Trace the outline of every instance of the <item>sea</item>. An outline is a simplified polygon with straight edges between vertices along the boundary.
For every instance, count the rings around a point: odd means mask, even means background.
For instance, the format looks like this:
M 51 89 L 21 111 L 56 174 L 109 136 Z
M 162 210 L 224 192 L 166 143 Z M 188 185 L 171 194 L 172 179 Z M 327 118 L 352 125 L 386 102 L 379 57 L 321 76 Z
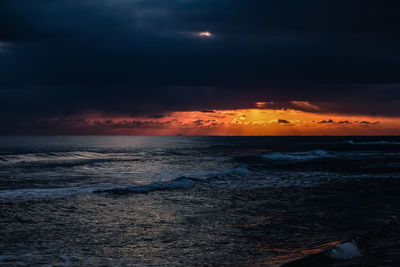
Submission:
M 232 137 L 158 136 L 1 136 L 0 141 L 0 266 L 335 266 L 400 266 L 400 137 Z

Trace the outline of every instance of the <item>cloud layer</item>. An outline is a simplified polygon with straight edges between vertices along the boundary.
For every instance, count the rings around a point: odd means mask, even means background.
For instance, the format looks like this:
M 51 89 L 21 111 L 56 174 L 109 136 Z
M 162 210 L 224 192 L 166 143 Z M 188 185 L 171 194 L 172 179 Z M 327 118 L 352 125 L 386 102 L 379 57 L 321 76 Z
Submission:
M 400 7 L 399 1 L 311 1 L 169 0 L 0 0 L 0 118 L 3 132 L 23 131 L 23 122 L 50 116 L 64 117 L 94 111 L 113 116 L 153 116 L 175 111 L 246 108 L 254 107 L 255 102 L 275 103 L 272 107 L 294 108 L 320 113 L 333 112 L 337 113 L 395 117 L 400 116 L 400 77 L 397 72 L 400 61 L 400 37 L 397 32 L 400 25 L 396 15 Z

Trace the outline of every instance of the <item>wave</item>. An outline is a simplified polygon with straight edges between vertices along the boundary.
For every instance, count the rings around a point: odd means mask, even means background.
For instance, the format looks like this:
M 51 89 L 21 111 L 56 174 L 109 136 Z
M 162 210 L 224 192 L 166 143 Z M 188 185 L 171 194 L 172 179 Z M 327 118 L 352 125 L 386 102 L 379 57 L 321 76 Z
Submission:
M 0 190 L 0 201 L 24 200 L 43 199 L 51 199 L 68 197 L 87 193 L 91 193 L 98 188 L 92 187 L 66 187 L 62 188 L 58 188 L 42 189 L 43 188 L 35 189 L 20 189 Z
M 208 175 L 200 175 L 196 178 L 185 176 L 170 180 L 153 182 L 149 184 L 132 185 L 123 187 L 116 185 L 103 186 L 101 185 L 93 187 L 89 186 L 73 187 L 47 188 L 36 188 L 14 189 L 0 190 L 0 201 L 28 200 L 49 199 L 62 198 L 85 194 L 100 193 L 118 194 L 139 193 L 146 193 L 154 191 L 158 191 L 184 189 L 188 189 L 199 183 L 217 183 L 225 178 L 230 178 L 234 175 L 240 175 L 249 174 L 251 171 L 247 169 L 247 165 L 240 165 L 232 169 L 217 171 L 211 171 L 206 174 Z
M 164 181 L 160 181 L 148 184 L 140 185 L 136 185 L 124 187 L 116 187 L 96 190 L 92 193 L 106 193 L 120 195 L 128 194 L 133 193 L 147 193 L 155 191 L 175 190 L 182 189 L 188 189 L 200 183 L 208 183 L 219 184 L 224 178 L 231 177 L 237 175 L 245 175 L 251 173 L 251 171 L 247 169 L 247 165 L 242 164 L 238 166 L 231 169 L 224 170 L 218 171 L 211 171 L 206 174 L 208 175 L 197 175 L 196 178 L 191 177 L 187 176 L 182 176 L 178 178 L 172 180 Z
M 304 161 L 322 158 L 330 157 L 330 155 L 324 150 L 312 150 L 314 151 L 302 152 L 289 152 L 285 153 L 281 152 L 274 152 L 262 155 L 263 158 L 271 160 L 275 160 L 296 161 Z
M 138 185 L 123 187 L 109 186 L 87 187 L 73 187 L 51 188 L 41 188 L 19 189 L 0 190 L 0 202 L 19 201 L 33 200 L 56 199 L 70 197 L 87 194 L 98 193 L 122 194 L 135 193 L 146 193 L 154 191 L 184 189 L 188 189 L 196 184 L 198 180 L 193 178 L 182 177 L 169 181 L 156 182 L 144 185 Z
M 118 187 L 106 189 L 95 190 L 93 193 L 106 193 L 124 195 L 122 194 L 137 193 L 146 193 L 154 191 L 172 190 L 181 189 L 187 189 L 193 187 L 197 183 L 198 179 L 184 177 L 180 177 L 170 181 L 165 181 L 157 182 L 145 185 L 139 185 L 124 187 Z
M 0 155 L 0 167 L 7 166 L 32 166 L 53 165 L 57 165 L 59 164 L 64 165 L 83 164 L 100 161 L 129 160 L 134 160 L 134 158 L 127 158 L 126 155 L 116 153 L 114 154 L 83 151 L 73 151 L 69 152 L 60 152 L 38 153 L 2 155 Z
M 347 260 L 355 258 L 361 256 L 361 252 L 353 240 L 352 242 L 348 242 L 339 244 L 335 246 L 327 252 L 327 255 L 331 258 L 337 260 Z
M 321 266 L 330 265 L 336 261 L 342 261 L 351 260 L 360 257 L 362 254 L 356 243 L 354 241 L 338 243 L 332 246 L 324 245 L 319 248 L 309 250 L 302 253 L 307 255 L 294 260 L 283 262 L 282 266 L 288 267 L 293 266 Z
M 400 145 L 400 142 L 388 141 L 383 141 L 385 140 L 379 141 L 374 141 L 358 142 L 354 142 L 353 140 L 349 140 L 344 142 L 349 144 L 356 145 Z

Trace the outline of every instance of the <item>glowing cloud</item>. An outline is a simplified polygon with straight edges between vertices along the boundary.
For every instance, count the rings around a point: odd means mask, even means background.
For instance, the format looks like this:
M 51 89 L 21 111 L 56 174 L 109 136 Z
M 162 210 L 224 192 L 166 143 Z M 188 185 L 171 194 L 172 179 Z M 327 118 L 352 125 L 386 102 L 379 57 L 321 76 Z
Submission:
M 214 35 L 208 31 L 203 31 L 205 32 L 199 32 L 197 35 L 200 37 L 211 37 Z
M 132 117 L 130 116 L 110 117 L 99 114 L 84 114 L 67 118 L 54 118 L 46 120 L 45 125 L 53 124 L 60 129 L 70 129 L 66 132 L 80 132 L 102 134 L 143 135 L 254 135 L 258 136 L 269 135 L 396 135 L 400 133 L 400 122 L 399 118 L 323 113 L 315 113 L 294 109 L 272 109 L 258 108 L 256 109 L 218 110 L 173 112 L 155 116 Z

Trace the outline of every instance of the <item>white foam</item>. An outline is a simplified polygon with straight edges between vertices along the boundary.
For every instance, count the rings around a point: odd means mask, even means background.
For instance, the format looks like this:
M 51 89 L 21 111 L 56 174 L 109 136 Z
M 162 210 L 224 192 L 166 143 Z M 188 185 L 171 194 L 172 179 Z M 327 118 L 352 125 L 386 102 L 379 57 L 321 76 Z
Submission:
M 285 153 L 279 152 L 275 152 L 262 155 L 262 157 L 267 159 L 274 160 L 298 161 L 300 161 L 310 160 L 327 157 L 331 156 L 325 151 L 323 150 L 312 150 L 314 151 L 302 152 L 291 152 Z
M 345 142 L 354 145 L 400 145 L 400 142 L 382 141 L 373 141 L 359 142 L 355 142 L 351 140 Z
M 34 153 L 11 155 L 4 155 L 0 156 L 0 166 L 9 165 L 21 164 L 25 164 L 62 163 L 78 161 L 87 160 L 92 160 L 109 158 L 110 155 L 101 153 L 81 151 L 73 151 L 71 152 L 64 152 L 42 153 Z
M 348 242 L 336 245 L 326 253 L 331 258 L 337 260 L 348 260 L 362 256 L 361 255 L 361 253 L 354 241 L 352 242 Z
M 162 181 L 149 184 L 129 186 L 125 187 L 109 186 L 87 187 L 72 187 L 52 188 L 48 189 L 42 188 L 20 189 L 0 190 L 0 201 L 18 201 L 33 200 L 54 199 L 94 193 L 105 192 L 116 193 L 120 192 L 122 193 L 126 192 L 139 193 L 145 193 L 153 191 L 180 189 L 186 189 L 195 185 L 196 181 L 193 179 L 182 177 L 169 181 Z
M 182 189 L 187 189 L 193 187 L 197 182 L 202 181 L 206 182 L 213 177 L 217 177 L 221 179 L 225 177 L 230 177 L 233 175 L 245 175 L 250 173 L 251 171 L 247 169 L 247 165 L 239 165 L 237 167 L 220 171 L 208 171 L 204 173 L 191 173 L 197 175 L 185 175 L 175 179 L 167 180 L 165 178 L 148 184 L 137 184 L 129 186 L 107 185 L 100 185 L 93 187 L 87 186 L 77 187 L 45 188 L 36 188 L 14 189 L 0 190 L 0 201 L 21 200 L 30 200 L 51 199 L 62 198 L 85 194 L 90 194 L 94 192 L 116 192 L 114 193 L 121 192 L 144 193 L 154 191 Z M 195 178 L 186 178 L 188 177 L 197 177 Z

